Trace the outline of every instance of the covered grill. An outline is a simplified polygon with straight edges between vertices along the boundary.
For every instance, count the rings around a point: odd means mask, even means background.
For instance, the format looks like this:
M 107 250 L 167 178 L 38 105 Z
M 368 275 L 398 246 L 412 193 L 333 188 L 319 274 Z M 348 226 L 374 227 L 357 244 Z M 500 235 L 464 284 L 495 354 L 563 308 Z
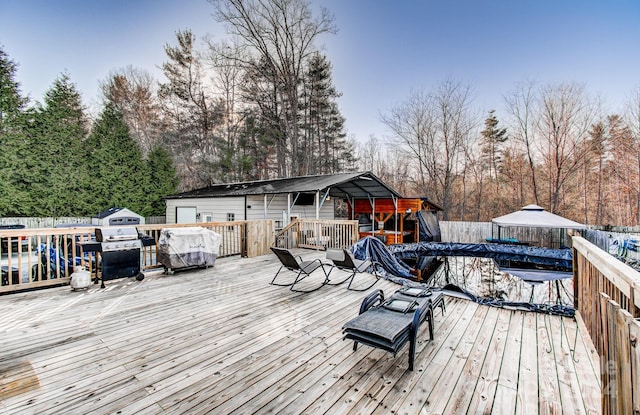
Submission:
M 166 268 L 167 272 L 171 274 L 176 268 L 205 267 L 213 266 L 218 255 L 222 238 L 220 234 L 208 229 L 200 227 L 186 227 L 182 228 L 168 228 L 162 229 L 159 239 L 158 261 Z
M 140 282 L 144 277 L 140 269 L 140 250 L 143 246 L 147 246 L 154 243 L 153 238 L 140 238 L 136 228 L 128 226 L 113 226 L 111 227 L 99 227 L 95 229 L 95 234 L 96 242 L 83 244 L 84 251 L 95 251 L 101 253 L 101 269 L 100 278 L 104 288 L 104 281 L 112 279 L 135 276 Z

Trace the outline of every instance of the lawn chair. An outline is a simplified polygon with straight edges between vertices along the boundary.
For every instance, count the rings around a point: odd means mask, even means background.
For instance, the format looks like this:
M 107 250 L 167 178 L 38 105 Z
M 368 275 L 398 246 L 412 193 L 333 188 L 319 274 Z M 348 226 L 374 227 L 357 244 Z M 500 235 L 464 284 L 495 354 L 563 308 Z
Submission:
M 340 285 L 348 280 L 349 282 L 347 289 L 355 291 L 364 291 L 369 289 L 379 281 L 378 269 L 381 265 L 376 262 L 368 260 L 359 260 L 354 258 L 351 252 L 347 249 L 338 250 L 336 249 L 327 249 L 326 258 L 332 261 L 333 266 L 327 275 L 329 276 L 334 267 L 351 274 L 344 280 L 336 283 L 327 283 L 330 285 Z M 371 273 L 375 278 L 374 282 L 363 288 L 351 288 L 353 282 L 357 273 L 367 273 L 368 269 L 372 269 Z
M 300 256 L 294 256 L 289 250 L 282 248 L 271 247 L 271 249 L 278 258 L 282 264 L 278 271 L 272 280 L 270 284 L 280 286 L 289 286 L 291 291 L 298 292 L 311 292 L 317 290 L 329 282 L 328 275 L 324 268 L 324 264 L 319 258 L 312 261 L 303 261 Z M 318 269 L 321 268 L 324 274 L 324 280 L 319 287 L 309 290 L 298 290 L 294 289 L 295 285 Z M 275 283 L 276 279 L 280 272 L 284 268 L 297 273 L 295 280 L 291 283 Z
M 385 302 L 382 290 L 376 290 L 368 295 L 362 302 L 359 315 L 343 325 L 343 339 L 354 341 L 353 348 L 355 352 L 359 343 L 393 353 L 394 357 L 405 344 L 409 342 L 409 371 L 413 370 L 414 366 L 417 338 L 419 327 L 425 320 L 432 320 L 433 316 L 432 305 L 430 299 L 406 301 L 401 299 L 388 298 Z M 395 308 L 394 302 L 399 303 L 402 309 Z M 429 339 L 433 339 L 432 331 Z

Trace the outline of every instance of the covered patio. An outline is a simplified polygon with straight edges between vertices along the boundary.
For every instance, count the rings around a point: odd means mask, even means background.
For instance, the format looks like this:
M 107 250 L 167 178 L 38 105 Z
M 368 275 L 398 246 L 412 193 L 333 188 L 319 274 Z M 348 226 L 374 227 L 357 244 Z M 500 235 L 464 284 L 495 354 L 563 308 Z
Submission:
M 598 413 L 600 409 L 599 363 L 588 335 L 577 326 L 574 319 L 487 307 L 457 298 L 447 298 L 447 314 L 435 313 L 435 340 L 428 341 L 423 329 L 416 352 L 416 370 L 407 371 L 407 349 L 403 349 L 397 356 L 361 345 L 355 353 L 350 342 L 342 341 L 341 326 L 356 314 L 364 292 L 347 291 L 344 286 L 326 286 L 311 294 L 293 293 L 286 288 L 268 285 L 280 264 L 273 254 L 251 258 L 221 257 L 213 268 L 149 276 L 142 282 L 123 279 L 108 282 L 106 290 L 93 286 L 87 291 L 72 292 L 68 286 L 4 296 L 0 302 L 2 350 L 0 354 L 0 412 L 7 414 L 115 413 L 122 414 L 239 413 L 326 414 L 513 413 Z M 375 286 L 390 295 L 399 286 L 383 280 Z M 324 252 L 298 250 L 306 259 L 324 258 Z

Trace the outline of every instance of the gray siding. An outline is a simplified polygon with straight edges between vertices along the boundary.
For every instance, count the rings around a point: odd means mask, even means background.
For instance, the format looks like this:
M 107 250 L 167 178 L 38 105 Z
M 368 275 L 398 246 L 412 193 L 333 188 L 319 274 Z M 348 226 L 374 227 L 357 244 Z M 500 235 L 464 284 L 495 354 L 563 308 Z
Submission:
M 236 220 L 257 220 L 264 219 L 264 196 L 246 196 L 246 218 L 245 214 L 245 197 L 237 197 L 202 198 L 180 199 L 167 199 L 166 223 L 176 223 L 176 206 L 191 207 L 196 207 L 202 221 L 207 214 L 211 214 L 213 222 L 227 221 L 227 213 L 234 213 Z M 267 219 L 272 219 L 280 223 L 275 224 L 277 228 L 283 226 L 287 220 L 287 194 L 280 195 L 267 195 Z M 303 206 L 293 205 L 290 215 L 308 219 L 315 219 L 315 206 L 311 205 Z M 334 200 L 327 200 L 321 208 L 319 214 L 320 219 L 334 219 Z
M 222 198 L 202 198 L 180 199 L 169 199 L 166 201 L 167 205 L 166 212 L 166 223 L 171 224 L 176 223 L 176 207 L 196 207 L 197 212 L 200 216 L 199 221 L 205 221 L 210 214 L 211 221 L 216 222 L 220 222 L 227 221 L 227 213 L 234 213 L 234 220 L 245 220 L 244 197 L 224 197 Z
M 287 215 L 287 194 L 280 195 L 267 195 L 267 201 L 268 205 L 267 210 L 267 219 L 282 220 Z M 247 206 L 252 206 L 246 210 L 248 219 L 264 219 L 264 196 L 247 196 Z M 294 205 L 291 210 L 291 215 L 297 215 L 301 218 L 311 219 L 315 219 L 315 206 L 302 206 Z M 320 219 L 334 219 L 334 204 L 332 199 L 324 203 L 319 212 Z

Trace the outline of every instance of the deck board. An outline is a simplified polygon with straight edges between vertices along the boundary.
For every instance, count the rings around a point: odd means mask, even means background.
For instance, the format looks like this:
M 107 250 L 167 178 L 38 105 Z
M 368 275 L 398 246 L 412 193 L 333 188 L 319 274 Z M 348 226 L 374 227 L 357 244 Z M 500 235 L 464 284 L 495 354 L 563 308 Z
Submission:
M 220 258 L 213 268 L 150 276 L 140 283 L 132 279 L 108 281 L 106 290 L 93 285 L 86 291 L 72 292 L 68 286 L 1 296 L 0 409 L 3 414 L 110 414 L 162 414 L 249 413 L 264 414 L 513 413 L 549 412 L 598 413 L 600 408 L 598 359 L 589 340 L 573 319 L 486 307 L 460 298 L 447 298 L 447 311 L 443 316 L 438 309 L 435 318 L 435 339 L 429 342 L 425 324 L 421 329 L 414 371 L 408 371 L 407 346 L 397 356 L 361 345 L 354 353 L 351 342 L 342 340 L 341 326 L 356 314 L 364 292 L 347 291 L 345 286 L 326 286 L 308 295 L 268 284 L 280 266 L 273 255 L 254 258 Z M 399 287 L 387 280 L 375 285 L 389 294 Z M 323 252 L 299 250 L 305 259 L 322 258 Z M 318 284 L 323 277 L 313 275 L 305 283 Z M 344 277 L 335 270 L 335 279 Z

